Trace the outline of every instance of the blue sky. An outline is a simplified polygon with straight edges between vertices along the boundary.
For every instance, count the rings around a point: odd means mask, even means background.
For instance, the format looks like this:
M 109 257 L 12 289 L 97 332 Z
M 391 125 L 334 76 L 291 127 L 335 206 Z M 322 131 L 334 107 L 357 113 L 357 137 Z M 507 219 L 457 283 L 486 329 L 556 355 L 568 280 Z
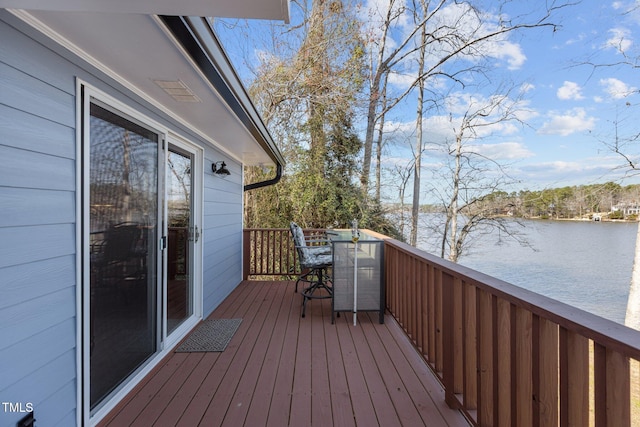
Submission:
M 631 58 L 637 55 L 639 13 L 623 14 L 623 10 L 629 10 L 630 2 L 599 2 L 591 0 L 564 10 L 560 22 L 561 26 L 555 33 L 545 32 L 533 37 L 527 35 L 518 41 L 526 58 L 521 68 L 513 73 L 521 75 L 531 87 L 526 97 L 534 114 L 527 122 L 531 128 L 525 128 L 513 136 L 511 148 L 519 152 L 513 155 L 518 160 L 513 166 L 521 180 L 532 187 L 556 186 L 600 182 L 617 179 L 629 169 L 615 169 L 625 164 L 621 156 L 614 154 L 606 145 L 615 142 L 616 129 L 621 140 L 639 131 L 638 89 L 640 70 L 633 70 L 630 66 L 596 67 L 585 64 L 590 61 L 599 64 L 615 64 L 625 59 L 619 50 L 620 45 Z M 630 154 L 639 152 L 631 147 L 627 147 Z
M 635 5 L 640 8 L 640 2 L 628 1 L 604 2 L 588 0 L 562 10 L 551 21 L 560 25 L 553 31 L 549 29 L 513 34 L 494 45 L 485 47 L 492 57 L 492 81 L 511 83 L 522 96 L 518 102 L 521 110 L 519 116 L 526 124 L 503 123 L 484 129 L 477 141 L 468 142 L 473 149 L 506 166 L 508 172 L 518 183 L 510 189 L 538 189 L 615 181 L 625 184 L 640 182 L 637 177 L 629 175 L 623 158 L 606 145 L 614 143 L 616 134 L 621 142 L 640 131 L 640 68 L 634 70 L 632 66 L 610 66 L 592 67 L 586 63 L 613 64 L 640 56 L 640 11 L 629 12 Z M 267 33 L 273 24 L 254 21 L 220 31 L 221 38 L 241 75 L 251 79 L 251 73 L 245 66 L 254 67 L 274 43 Z M 446 107 L 425 117 L 425 139 L 442 143 L 451 139 L 451 123 L 468 108 L 469 102 L 480 101 L 495 93 L 495 88 L 480 88 L 471 84 L 463 88 L 454 86 L 447 89 Z M 385 150 L 386 179 L 394 179 L 392 169 L 409 161 L 414 143 L 415 115 L 415 97 L 411 96 L 388 116 L 389 129 L 395 129 Z M 424 180 L 432 179 L 429 173 L 442 167 L 442 155 L 428 150 L 423 157 Z M 400 93 L 411 79 L 412 65 L 406 65 L 401 73 L 391 77 L 392 89 Z M 362 16 L 372 16 L 388 0 L 365 0 L 362 7 Z M 410 24 L 408 18 L 398 25 L 390 41 L 397 40 Z M 522 0 L 513 3 L 509 13 L 514 15 L 520 12 L 519 7 L 531 7 L 531 2 Z M 636 158 L 640 151 L 631 144 L 624 147 L 624 152 Z M 296 5 L 292 4 L 292 27 L 300 23 Z M 393 183 L 386 189 L 391 200 L 395 192 Z

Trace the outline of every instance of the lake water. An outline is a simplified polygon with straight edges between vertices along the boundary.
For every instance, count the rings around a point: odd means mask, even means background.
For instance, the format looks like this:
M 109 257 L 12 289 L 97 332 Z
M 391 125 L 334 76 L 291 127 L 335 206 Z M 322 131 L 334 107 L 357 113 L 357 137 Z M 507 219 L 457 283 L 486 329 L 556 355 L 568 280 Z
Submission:
M 458 263 L 514 284 L 620 323 L 624 323 L 633 265 L 638 224 L 630 223 L 552 221 L 524 221 L 525 227 L 517 229 L 534 248 L 523 247 L 513 240 L 505 239 L 499 245 L 496 237 L 490 235 L 480 236 L 468 253 L 459 259 Z M 425 237 L 419 247 L 430 252 L 429 243 Z

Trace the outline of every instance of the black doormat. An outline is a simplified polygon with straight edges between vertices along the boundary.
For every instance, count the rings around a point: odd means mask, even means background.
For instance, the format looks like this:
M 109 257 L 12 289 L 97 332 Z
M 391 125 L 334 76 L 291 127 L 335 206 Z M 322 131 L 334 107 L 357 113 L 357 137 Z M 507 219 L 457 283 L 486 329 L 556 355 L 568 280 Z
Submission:
M 242 319 L 211 319 L 203 322 L 175 351 L 178 352 L 223 352 L 240 325 Z

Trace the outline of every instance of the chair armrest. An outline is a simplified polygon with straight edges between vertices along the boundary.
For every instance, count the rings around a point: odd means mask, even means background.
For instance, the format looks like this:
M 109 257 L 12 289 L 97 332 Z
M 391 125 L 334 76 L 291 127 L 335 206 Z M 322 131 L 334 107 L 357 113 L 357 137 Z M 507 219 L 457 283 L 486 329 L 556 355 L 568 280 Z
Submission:
M 329 244 L 331 241 L 327 239 L 319 239 L 305 238 L 305 241 L 308 243 L 322 243 Z

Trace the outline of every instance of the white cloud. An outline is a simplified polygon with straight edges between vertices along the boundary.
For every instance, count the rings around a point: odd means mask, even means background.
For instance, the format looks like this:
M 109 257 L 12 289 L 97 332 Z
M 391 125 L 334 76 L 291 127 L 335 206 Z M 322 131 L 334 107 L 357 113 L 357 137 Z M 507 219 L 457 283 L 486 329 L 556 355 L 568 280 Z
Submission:
M 582 132 L 592 130 L 595 126 L 596 119 L 593 117 L 589 117 L 583 108 L 575 108 L 565 113 L 552 116 L 551 120 L 545 123 L 538 131 L 539 134 L 550 135 L 556 135 L 567 136 L 577 132 Z
M 524 83 L 521 87 L 520 89 L 522 93 L 528 93 L 536 88 L 535 85 L 534 85 L 530 83 Z
M 531 184 L 536 182 L 541 183 L 548 187 L 556 187 L 568 185 L 582 185 L 596 182 L 611 181 L 625 177 L 625 170 L 620 169 L 620 158 L 609 156 L 598 156 L 581 158 L 573 161 L 565 161 L 561 160 L 526 164 L 513 171 L 514 175 L 523 181 Z
M 523 52 L 520 45 L 509 41 L 504 40 L 493 43 L 488 43 L 485 50 L 489 56 L 506 61 L 508 65 L 508 70 L 518 70 L 523 66 L 527 58 Z
M 613 28 L 609 30 L 611 36 L 605 43 L 605 47 L 609 48 L 613 48 L 622 53 L 627 52 L 631 47 L 633 43 L 630 35 L 631 33 L 627 28 Z
M 554 161 L 537 163 L 524 166 L 521 169 L 533 175 L 544 176 L 547 180 L 550 176 L 561 175 L 565 175 L 568 173 L 576 173 L 584 171 L 587 166 L 580 162 L 576 161 L 570 162 L 557 160 L 559 161 Z
M 486 144 L 482 144 L 470 146 L 467 150 L 475 152 L 494 160 L 515 160 L 533 157 L 535 154 L 527 148 L 524 144 L 516 142 L 504 142 L 506 143 Z
M 619 1 L 615 1 L 612 3 L 612 7 L 614 10 L 618 10 L 623 8 L 624 7 L 625 7 L 623 2 Z
M 454 4 L 443 8 L 442 15 L 444 17 L 440 22 L 440 26 L 443 22 L 445 27 L 454 27 L 459 29 L 465 38 L 475 39 L 491 33 L 498 32 L 500 24 L 504 17 L 486 12 L 474 10 L 466 4 Z M 480 55 L 506 61 L 508 69 L 513 70 L 520 69 L 527 59 L 520 45 L 509 40 L 509 33 L 502 33 L 489 38 L 480 43 L 475 44 L 472 49 L 475 55 Z M 468 30 L 468 34 L 463 33 Z M 472 60 L 469 56 L 467 59 Z
M 565 42 L 565 45 L 569 46 L 574 44 L 583 43 L 587 36 L 583 33 L 580 33 L 573 38 L 569 39 Z
M 611 98 L 616 99 L 621 99 L 627 97 L 633 93 L 638 91 L 638 88 L 630 86 L 618 79 L 614 78 L 608 78 L 606 79 L 601 79 L 599 83 L 603 87 L 605 91 Z
M 568 81 L 564 81 L 563 86 L 557 90 L 557 97 L 561 100 L 579 100 L 584 99 L 581 86 L 574 82 Z
M 416 75 L 396 72 L 390 72 L 388 78 L 388 83 L 402 89 L 407 89 L 413 84 L 414 84 L 416 79 Z
M 499 30 L 501 17 L 476 10 L 464 3 L 443 5 L 427 22 L 428 31 L 431 33 L 433 40 L 451 40 L 451 28 L 456 28 L 459 33 L 454 38 L 479 39 L 486 35 Z M 481 58 L 489 59 L 498 64 L 506 64 L 505 68 L 512 70 L 521 69 L 527 58 L 519 44 L 509 39 L 510 35 L 505 33 L 495 35 L 464 50 L 448 61 L 449 65 L 457 60 L 475 63 Z M 383 23 L 383 18 L 391 0 L 366 0 L 363 7 L 364 37 L 370 41 L 370 50 L 376 51 Z M 417 51 L 407 55 L 395 68 L 402 75 L 390 76 L 389 83 L 400 89 L 408 89 L 408 83 L 415 80 L 409 77 L 417 74 Z M 387 53 L 399 46 L 401 42 L 414 28 L 413 19 L 407 19 L 408 13 L 406 9 L 389 31 L 386 46 Z M 451 53 L 452 43 L 432 41 L 428 46 L 427 59 L 427 67 L 436 66 L 440 59 Z M 406 0 L 399 0 L 394 3 L 397 12 L 407 4 Z M 375 56 L 377 52 L 370 52 Z

